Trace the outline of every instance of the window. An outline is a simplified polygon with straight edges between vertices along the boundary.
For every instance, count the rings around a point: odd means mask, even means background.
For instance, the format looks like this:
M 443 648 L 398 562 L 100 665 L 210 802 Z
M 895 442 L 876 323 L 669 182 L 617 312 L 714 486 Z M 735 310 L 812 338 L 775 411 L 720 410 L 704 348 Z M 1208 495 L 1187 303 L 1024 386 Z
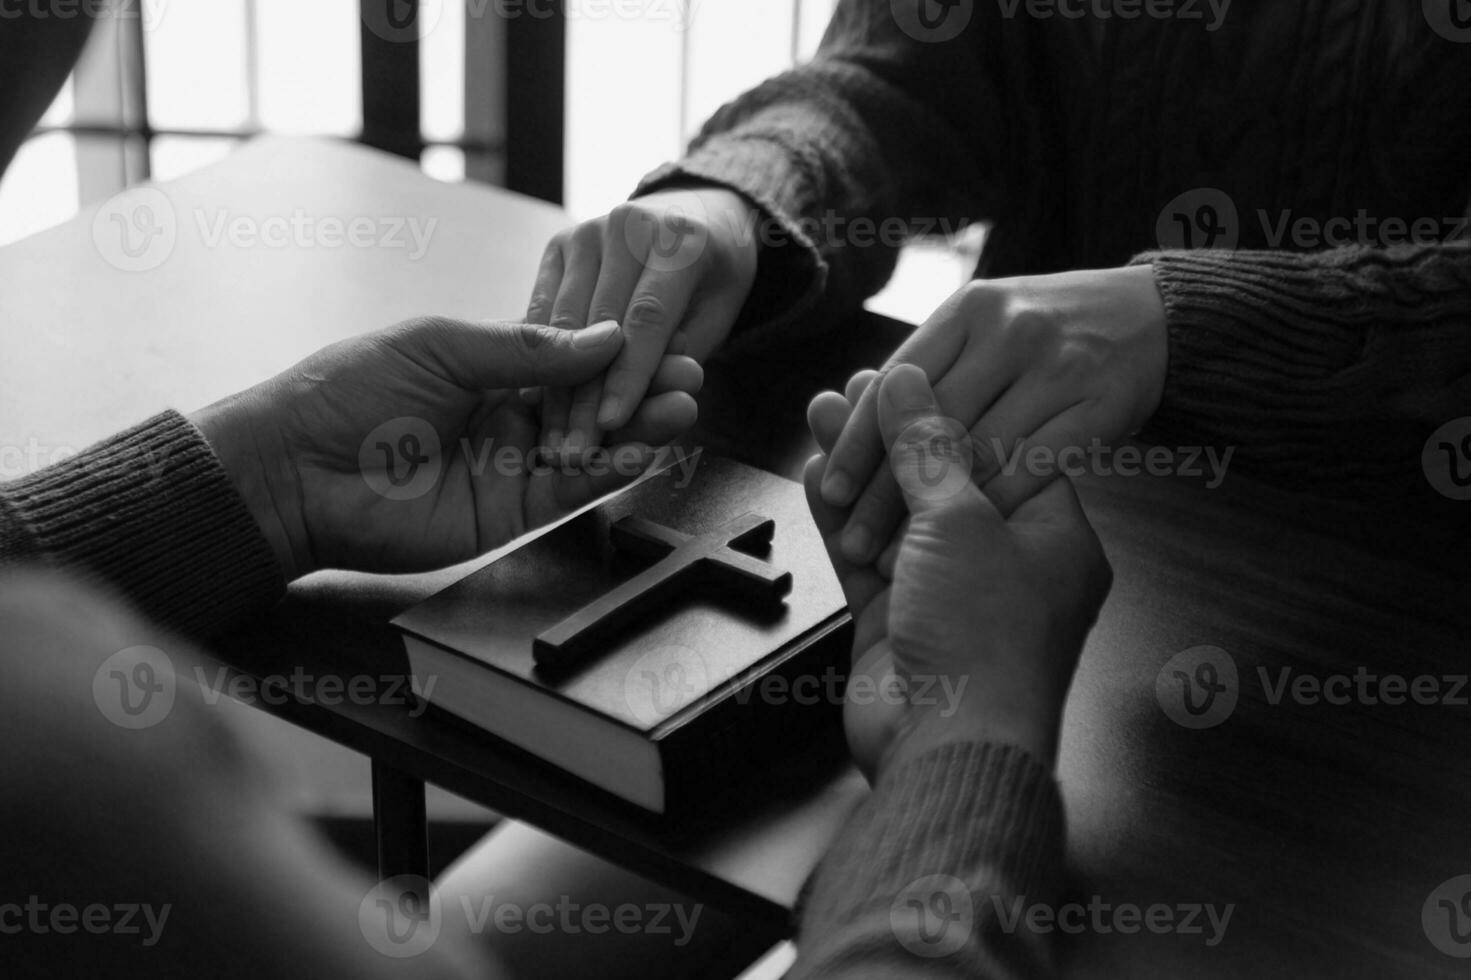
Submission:
M 120 0 L 112 15 L 100 19 L 81 63 L 0 186 L 0 243 L 12 241 L 70 217 L 77 209 L 144 179 L 171 179 L 221 158 L 242 140 L 263 132 L 359 138 L 363 130 L 361 0 Z M 648 0 L 632 5 L 602 0 L 565 0 L 567 60 L 565 202 L 580 218 L 602 211 L 623 198 L 643 172 L 676 154 L 700 121 L 722 102 L 814 49 L 835 0 Z M 420 162 L 427 174 L 446 180 L 500 178 L 499 126 L 482 120 L 504 114 L 485 105 L 503 97 L 492 65 L 467 65 L 467 45 L 494 61 L 504 28 L 486 21 L 544 13 L 550 0 L 510 4 L 502 0 L 420 0 L 418 12 Z M 479 124 L 477 137 L 467 137 L 467 89 Z
M 626 197 L 646 171 L 677 154 L 705 118 L 729 98 L 814 53 L 837 0 L 419 0 L 407 37 L 381 22 L 384 8 L 402 12 L 400 0 L 116 0 L 112 15 L 100 19 L 77 69 L 0 184 L 0 245 L 35 233 L 143 179 L 172 179 L 227 155 L 240 141 L 261 133 L 294 133 L 358 139 L 418 158 L 425 173 L 443 180 L 479 179 L 561 199 L 578 220 L 602 213 Z M 921 316 L 968 275 L 977 247 L 973 239 L 961 248 L 907 249 L 895 280 L 873 308 L 898 315 Z M 529 138 L 547 143 L 519 170 L 510 163 Z M 518 186 L 517 178 L 554 169 L 561 174 L 535 188 Z M 534 101 L 562 89 L 562 102 L 549 108 Z M 565 76 L 547 79 L 548 64 L 565 63 Z M 365 112 L 365 90 L 383 98 Z

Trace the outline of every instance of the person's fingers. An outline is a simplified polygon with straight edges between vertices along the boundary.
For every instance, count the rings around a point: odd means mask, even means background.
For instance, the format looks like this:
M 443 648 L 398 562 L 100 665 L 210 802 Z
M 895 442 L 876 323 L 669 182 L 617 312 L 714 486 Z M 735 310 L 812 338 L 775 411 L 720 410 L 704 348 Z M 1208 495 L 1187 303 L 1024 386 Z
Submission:
M 907 516 L 892 537 L 887 547 L 881 552 L 874 565 L 879 575 L 887 581 L 892 581 L 897 561 L 905 537 L 909 532 L 910 520 Z
M 546 325 L 550 324 L 554 305 L 564 273 L 564 257 L 560 240 L 554 239 L 545 250 L 535 279 L 526 317 L 528 323 Z
M 549 325 L 555 300 L 564 273 L 564 258 L 560 238 L 554 238 L 545 248 L 535 279 L 524 322 L 532 324 Z M 539 387 L 528 387 L 521 390 L 522 401 L 528 405 L 537 405 L 541 403 L 544 391 Z
M 571 390 L 565 387 L 546 388 L 541 405 L 541 445 L 552 451 L 559 451 L 565 439 L 567 422 L 570 412 Z
M 820 483 L 826 464 L 826 458 L 817 454 L 809 460 L 804 471 L 803 480 L 809 507 L 849 606 L 857 617 L 888 586 L 872 569 L 856 566 L 846 560 L 838 546 L 838 537 L 845 522 L 845 513 L 827 502 L 821 494 Z M 857 625 L 869 633 L 883 625 L 873 617 L 864 617 L 865 622 Z M 855 648 L 866 649 L 876 637 L 859 635 L 855 641 Z
M 574 230 L 564 247 L 563 260 L 563 272 L 548 319 L 548 325 L 567 330 L 579 330 L 589 324 L 588 316 L 594 291 L 601 272 L 602 258 L 601 236 L 591 225 L 584 225 Z
M 676 438 L 693 426 L 698 416 L 698 409 L 693 397 L 702 388 L 703 368 L 691 358 L 671 355 L 663 358 L 643 400 L 630 423 L 602 442 L 613 444 L 632 441 L 658 445 Z M 579 421 L 586 422 L 595 434 L 599 431 L 591 422 L 597 407 L 597 394 L 603 389 L 600 380 L 596 379 L 577 388 L 572 395 L 571 424 L 565 434 L 564 457 L 576 459 L 599 443 L 584 443 L 578 429 Z M 646 428 L 650 419 L 662 420 L 659 429 Z M 684 395 L 680 400 L 659 397 L 673 394 Z
M 980 484 L 987 495 L 1004 515 L 1011 515 L 1023 504 L 1061 476 L 1078 477 L 1086 473 L 1087 459 L 1084 434 L 1092 428 L 1089 403 L 1080 403 L 1048 421 L 1025 438 L 1005 443 L 1007 456 Z M 977 456 L 989 456 L 993 450 L 979 446 Z M 1028 460 L 1046 460 L 1046 465 L 1040 466 Z
M 448 383 L 467 391 L 499 390 L 535 386 L 564 386 L 578 383 L 598 375 L 616 357 L 624 342 L 616 324 L 610 323 L 576 333 L 545 326 L 514 323 L 478 323 L 429 317 L 392 328 L 387 338 L 389 345 L 415 366 L 439 376 Z
M 881 466 L 873 472 L 851 505 L 851 517 L 843 538 L 845 551 L 853 561 L 870 562 L 895 532 L 905 513 L 904 499 L 890 467 Z M 980 417 L 996 396 L 1009 381 L 1011 368 L 998 360 L 993 364 L 990 359 L 981 358 L 980 372 L 964 363 L 951 363 L 933 389 L 935 400 L 944 409 L 948 425 L 959 438 L 968 422 Z M 1010 399 L 1002 419 L 1028 411 L 1028 402 Z M 1038 411 L 1034 408 L 1016 423 L 1026 427 L 1039 422 Z M 876 395 L 881 380 L 868 385 L 866 395 Z M 963 343 L 955 355 L 958 360 L 966 350 Z M 844 447 L 834 448 L 835 456 Z
M 970 430 L 972 451 L 966 455 L 964 463 L 971 467 L 970 479 L 982 487 L 1003 466 L 1009 465 L 1022 435 L 1035 429 L 1057 412 L 1054 402 L 1056 395 L 1040 383 L 1019 383 L 1010 386 Z M 906 511 L 903 497 L 891 466 L 878 469 L 852 507 L 849 525 L 844 536 L 844 548 L 850 559 L 859 562 L 872 560 L 877 549 L 892 538 Z M 939 391 L 954 379 L 956 372 L 951 372 L 934 389 L 935 401 L 947 411 L 943 416 L 950 438 L 958 441 L 964 438 L 966 419 L 953 417 Z M 984 393 L 959 396 L 972 399 L 964 411 L 971 412 L 991 396 Z M 946 463 L 933 459 L 927 479 L 940 479 L 939 471 Z
M 575 229 L 565 239 L 560 249 L 562 272 L 546 322 L 553 327 L 578 332 L 589 325 L 588 315 L 594 291 L 601 272 L 603 253 L 600 233 L 594 225 L 586 224 Z M 544 402 L 542 417 L 542 439 L 550 449 L 559 449 L 564 441 L 570 420 L 572 392 L 549 392 Z
M 905 504 L 912 515 L 919 516 L 944 508 L 959 500 L 970 502 L 972 497 L 987 500 L 970 478 L 972 449 L 968 435 L 952 420 L 944 416 L 922 369 L 912 365 L 901 365 L 888 372 L 880 383 L 878 406 L 880 432 L 888 450 L 891 467 Z M 986 509 L 995 514 L 995 508 L 986 502 Z
M 906 513 L 905 501 L 890 467 L 886 466 L 875 471 L 859 498 L 849 509 L 850 518 L 841 539 L 844 552 L 852 560 L 859 563 L 871 563 L 879 549 L 889 540 Z
M 851 403 L 842 395 L 833 391 L 819 393 L 809 404 L 807 414 L 807 421 L 820 450 L 824 453 L 830 452 L 852 412 Z
M 626 244 L 619 240 L 611 222 L 605 227 L 599 265 L 593 289 L 588 300 L 587 322 L 594 323 L 609 320 L 622 323 L 643 270 L 643 265 Z M 599 378 L 580 386 L 570 394 L 565 422 L 557 429 L 565 436 L 561 448 L 574 457 L 601 442 L 598 424 L 598 413 L 602 403 L 605 381 Z
M 689 430 L 698 419 L 698 406 L 694 398 L 686 392 L 676 390 L 648 397 L 642 402 L 628 425 L 608 436 L 609 443 L 615 445 L 628 442 L 636 442 L 659 446 L 670 442 Z
M 884 459 L 886 449 L 879 435 L 877 421 L 877 383 L 871 383 L 854 405 L 853 417 L 830 456 L 822 487 L 825 498 L 837 506 L 852 506 Z M 969 332 L 950 322 L 959 314 L 953 297 L 895 351 L 886 363 L 885 372 L 900 364 L 916 364 L 931 378 L 942 378 L 964 350 Z
M 880 375 L 876 369 L 867 369 L 855 373 L 848 382 L 843 393 L 849 404 L 856 404 L 863 394 L 874 380 Z
M 596 419 L 604 386 L 602 378 L 594 378 L 572 390 L 563 451 L 575 457 L 601 441 Z
M 690 357 L 671 353 L 663 358 L 649 386 L 649 394 L 654 395 L 675 391 L 683 391 L 693 396 L 698 394 L 703 387 L 704 370 L 699 362 Z
M 622 323 L 627 342 L 607 373 L 602 400 L 597 416 L 597 425 L 605 431 L 615 430 L 627 422 L 644 396 L 674 333 L 685 315 L 696 285 L 696 277 L 688 272 L 665 272 L 649 269 L 644 272 L 632 294 Z

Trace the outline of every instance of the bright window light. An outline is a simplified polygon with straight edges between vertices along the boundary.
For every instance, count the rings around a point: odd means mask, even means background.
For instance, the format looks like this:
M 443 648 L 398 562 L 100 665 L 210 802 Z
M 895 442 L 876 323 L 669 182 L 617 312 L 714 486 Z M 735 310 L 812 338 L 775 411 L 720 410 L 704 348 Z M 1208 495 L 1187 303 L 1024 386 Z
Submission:
M 22 145 L 0 184 L 0 245 L 8 244 L 62 222 L 76 214 L 79 205 L 75 139 L 68 133 L 51 133 L 32 138 Z

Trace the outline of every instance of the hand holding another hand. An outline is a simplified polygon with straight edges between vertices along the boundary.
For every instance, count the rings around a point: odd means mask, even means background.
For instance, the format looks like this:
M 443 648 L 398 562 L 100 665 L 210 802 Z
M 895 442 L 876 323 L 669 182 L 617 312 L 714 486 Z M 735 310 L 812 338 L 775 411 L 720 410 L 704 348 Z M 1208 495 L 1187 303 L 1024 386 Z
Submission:
M 289 580 L 321 567 L 397 573 L 424 570 L 467 560 L 630 482 L 648 466 L 652 451 L 694 423 L 697 409 L 689 390 L 698 390 L 701 370 L 689 357 L 671 358 L 654 378 L 648 394 L 611 437 L 614 447 L 576 469 L 542 461 L 536 412 L 517 396 L 523 386 L 576 385 L 603 373 L 619 356 L 625 341 L 616 324 L 576 333 L 540 326 L 424 318 L 331 345 L 277 376 L 194 415 L 274 549 Z
M 1025 460 L 1035 450 L 1055 461 L 1070 447 L 1087 447 L 1094 438 L 1107 445 L 1136 431 L 1155 413 L 1163 392 L 1168 355 L 1164 308 L 1149 265 L 1128 268 L 971 283 L 955 294 L 894 353 L 885 366 L 916 364 L 932 382 L 941 411 L 968 433 L 976 450 L 974 479 L 1005 516 L 1057 477 L 1056 466 L 1034 471 Z M 886 444 L 880 432 L 877 385 L 855 396 L 852 417 L 833 446 L 821 484 L 822 498 L 833 506 L 852 510 L 840 542 L 844 556 L 855 563 L 871 562 L 884 550 L 905 514 L 904 500 L 891 472 L 884 465 Z
M 909 519 L 882 563 L 860 564 L 850 561 L 839 543 L 849 513 L 826 502 L 819 485 L 828 462 L 820 455 L 809 462 L 806 477 L 809 502 L 855 619 L 853 672 L 844 718 L 851 750 L 870 777 L 881 764 L 892 765 L 950 741 L 995 741 L 1018 745 L 1049 764 L 1055 755 L 1064 701 L 1082 645 L 1111 583 L 1111 569 L 1067 479 L 1053 481 L 1006 517 L 970 480 L 971 447 L 957 442 L 920 368 L 900 365 L 874 384 L 860 376 L 847 394 L 872 398 L 883 446 Z M 843 396 L 832 393 L 814 401 L 812 418 L 819 445 L 830 449 L 843 422 Z M 937 479 L 918 479 L 919 472 L 937 473 L 937 461 L 953 467 Z
M 527 321 L 575 331 L 611 320 L 621 325 L 627 342 L 607 370 L 579 386 L 549 385 L 543 400 L 543 444 L 575 456 L 601 443 L 602 435 L 623 428 L 635 414 L 667 357 L 684 354 L 701 364 L 721 346 L 739 314 L 754 281 L 757 261 L 756 210 L 736 193 L 716 187 L 663 190 L 621 204 L 608 214 L 557 234 L 545 251 L 528 309 Z

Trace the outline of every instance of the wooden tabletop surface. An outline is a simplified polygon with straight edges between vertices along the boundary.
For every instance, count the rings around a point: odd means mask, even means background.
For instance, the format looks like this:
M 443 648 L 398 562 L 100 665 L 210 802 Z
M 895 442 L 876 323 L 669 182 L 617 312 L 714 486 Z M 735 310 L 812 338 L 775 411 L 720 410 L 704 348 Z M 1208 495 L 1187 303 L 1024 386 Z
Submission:
M 1068 973 L 1083 976 L 1419 977 L 1462 974 L 1470 964 L 1440 948 L 1471 954 L 1471 918 L 1431 898 L 1444 881 L 1471 874 L 1471 691 L 1463 689 L 1471 630 L 1471 592 L 1452 543 L 1406 514 L 1284 492 L 1232 471 L 1217 489 L 1183 477 L 1087 476 L 1080 489 L 1115 569 L 1117 583 L 1085 652 L 1068 708 L 1060 771 L 1069 824 L 1071 896 L 1085 911 L 1083 932 L 1061 937 Z M 95 212 L 0 251 L 0 441 L 11 466 L 80 447 L 167 405 L 189 411 L 264 377 L 328 342 L 420 313 L 513 318 L 522 310 L 543 242 L 566 221 L 557 209 L 485 187 L 440 185 L 402 162 L 339 143 L 272 138 L 163 188 L 176 237 L 165 258 L 148 271 L 126 271 Z M 443 717 L 383 707 L 289 705 L 281 713 L 315 730 L 734 910 L 778 920 L 864 784 L 850 769 L 830 768 L 702 825 L 664 828 Z M 810 449 L 800 419 L 807 398 L 890 350 L 905 328 L 867 316 L 838 334 L 711 367 L 697 443 L 792 474 Z M 401 669 L 404 654 L 385 620 L 463 574 L 467 567 L 403 578 L 325 573 L 296 584 L 284 604 L 220 647 L 228 663 L 260 675 L 302 664 L 320 675 Z M 436 220 L 422 256 L 407 246 L 240 245 L 212 234 L 221 221 L 300 215 L 317 228 L 324 217 L 390 219 Z M 1168 906 L 1176 923 L 1205 905 L 1232 910 L 1219 943 L 1203 911 L 1190 918 L 1202 933 L 1130 931 L 1129 909 Z M 1224 686 L 1204 715 L 1187 712 L 1182 675 Z

